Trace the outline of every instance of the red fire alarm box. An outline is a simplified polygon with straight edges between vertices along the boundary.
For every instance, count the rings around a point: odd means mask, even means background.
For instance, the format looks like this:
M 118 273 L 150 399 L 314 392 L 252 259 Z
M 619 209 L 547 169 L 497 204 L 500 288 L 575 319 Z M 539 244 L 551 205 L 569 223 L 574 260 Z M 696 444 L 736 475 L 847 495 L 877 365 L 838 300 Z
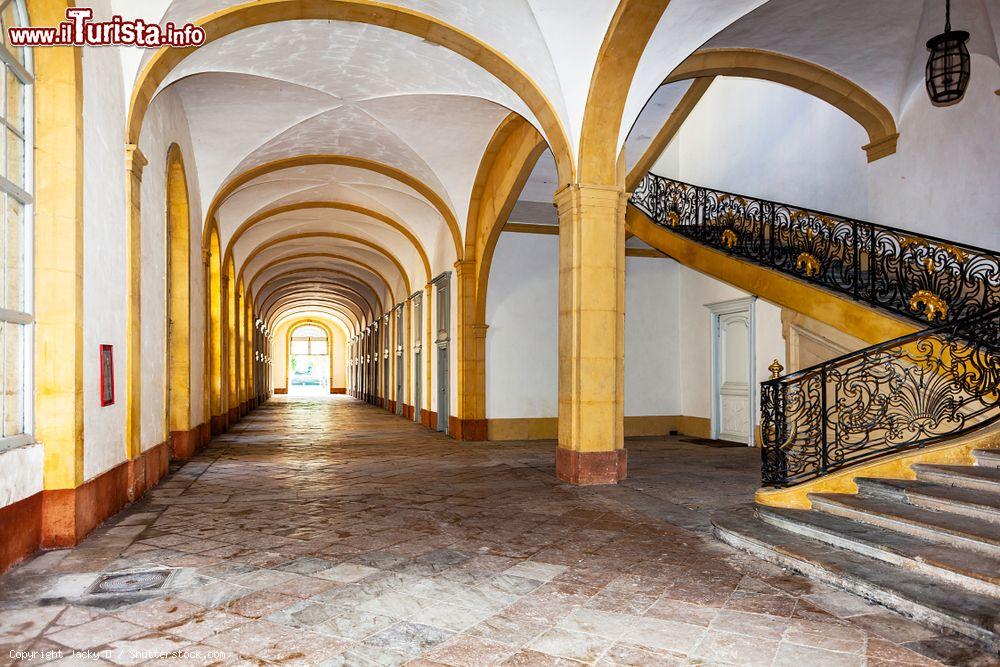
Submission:
M 100 347 L 100 375 L 101 407 L 112 405 L 115 401 L 114 376 L 113 346 L 101 344 Z

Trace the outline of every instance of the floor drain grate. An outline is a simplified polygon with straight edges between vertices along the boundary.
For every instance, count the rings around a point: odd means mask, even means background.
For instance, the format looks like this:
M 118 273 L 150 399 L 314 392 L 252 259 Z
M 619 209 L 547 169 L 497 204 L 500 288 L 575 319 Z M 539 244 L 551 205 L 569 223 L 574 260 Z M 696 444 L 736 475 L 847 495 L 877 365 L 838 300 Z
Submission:
M 92 594 L 107 594 L 141 592 L 161 588 L 174 570 L 161 569 L 157 570 L 103 574 L 94 584 L 88 592 Z

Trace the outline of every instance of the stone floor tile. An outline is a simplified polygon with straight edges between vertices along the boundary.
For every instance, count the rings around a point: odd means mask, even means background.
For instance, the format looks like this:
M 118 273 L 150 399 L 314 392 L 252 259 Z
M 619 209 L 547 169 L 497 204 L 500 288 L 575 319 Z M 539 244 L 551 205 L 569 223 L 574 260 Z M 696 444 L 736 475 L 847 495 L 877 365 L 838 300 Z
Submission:
M 709 630 L 695 649 L 691 652 L 691 656 L 707 661 L 725 663 L 747 667 L 766 667 L 772 664 L 778 649 L 779 642 L 725 632 L 718 632 Z
M 368 566 L 355 563 L 341 563 L 341 564 L 313 573 L 313 576 L 341 583 L 352 583 L 358 581 L 375 573 L 379 572 L 378 568 Z
M 550 581 L 564 572 L 567 568 L 566 566 L 555 564 L 532 561 L 524 561 L 506 570 L 505 574 L 518 576 L 541 581 Z
M 100 646 L 144 632 L 146 629 L 110 616 L 105 616 L 75 627 L 57 630 L 46 635 L 49 639 L 73 649 L 82 650 Z
M 656 652 L 628 644 L 619 643 L 612 646 L 596 664 L 600 667 L 678 667 L 689 664 L 687 656 Z
M 599 659 L 614 642 L 607 638 L 556 628 L 544 633 L 529 644 L 527 648 L 553 656 L 587 663 L 592 663 Z
M 418 656 L 425 653 L 454 636 L 454 632 L 426 625 L 406 621 L 402 621 L 374 634 L 365 639 L 363 643 L 368 646 L 384 649 L 410 656 Z
M 509 667 L 579 667 L 586 663 L 559 657 L 538 651 L 528 650 L 522 650 L 510 657 L 502 664 Z
M 435 648 L 426 656 L 429 660 L 456 667 L 480 667 L 486 665 L 499 665 L 518 650 L 510 645 L 490 641 L 478 637 L 466 635 L 460 635 Z
M 184 650 L 189 644 L 186 640 L 170 635 L 158 633 L 148 633 L 131 638 L 115 641 L 101 651 L 103 657 L 115 664 L 122 665 L 135 665 L 147 662 L 156 663 L 164 657 L 168 657 L 175 652 Z
M 367 611 L 357 610 L 349 610 L 312 627 L 312 631 L 322 634 L 354 641 L 359 641 L 388 627 L 402 619 L 378 615 Z
M 29 607 L 21 609 L 4 610 L 0 611 L 0 644 L 24 644 L 42 634 L 50 624 L 54 622 L 66 608 L 62 606 L 53 606 L 49 607 Z
M 706 629 L 701 626 L 646 617 L 640 619 L 622 635 L 621 642 L 657 651 L 667 651 L 689 655 L 706 635 Z
M 169 597 L 150 600 L 119 610 L 114 613 L 119 619 L 142 626 L 149 629 L 155 629 L 175 625 L 179 622 L 203 611 L 203 607 L 177 599 Z
M 863 655 L 832 651 L 819 648 L 803 646 L 785 641 L 780 644 L 772 664 L 773 667 L 802 667 L 806 664 L 810 667 L 864 667 L 866 661 Z
M 247 623 L 249 619 L 222 611 L 216 610 L 208 610 L 197 614 L 185 620 L 160 628 L 161 630 L 193 642 L 202 642 L 206 639 L 216 634 Z

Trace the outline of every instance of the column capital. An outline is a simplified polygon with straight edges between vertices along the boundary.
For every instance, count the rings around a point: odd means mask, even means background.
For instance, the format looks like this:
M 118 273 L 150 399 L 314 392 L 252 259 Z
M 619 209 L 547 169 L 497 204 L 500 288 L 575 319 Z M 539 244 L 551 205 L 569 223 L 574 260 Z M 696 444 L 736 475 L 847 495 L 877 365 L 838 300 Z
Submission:
M 148 165 L 148 160 L 140 149 L 137 144 L 130 143 L 125 146 L 126 153 L 125 157 L 126 165 L 126 170 L 137 179 L 141 181 L 143 169 Z
M 486 336 L 489 325 L 487 324 L 474 324 L 470 326 L 474 335 L 474 336 L 482 338 Z
M 205 267 L 210 266 L 211 251 L 207 249 L 202 249 L 202 262 Z

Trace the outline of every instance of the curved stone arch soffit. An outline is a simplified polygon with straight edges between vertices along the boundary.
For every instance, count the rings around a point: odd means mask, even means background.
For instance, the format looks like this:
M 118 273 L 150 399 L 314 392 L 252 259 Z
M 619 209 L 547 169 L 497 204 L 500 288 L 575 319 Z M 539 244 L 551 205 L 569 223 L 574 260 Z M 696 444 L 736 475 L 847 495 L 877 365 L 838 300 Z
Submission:
M 624 183 L 624 170 L 619 167 L 618 143 L 621 124 L 632 80 L 646 46 L 670 0 L 621 0 L 610 23 L 598 54 L 590 84 L 580 135 L 578 177 L 580 183 L 622 187 Z
M 266 321 L 273 321 L 273 315 L 284 307 L 293 305 L 310 306 L 326 304 L 330 306 L 339 306 L 345 315 L 349 314 L 354 324 L 359 328 L 363 328 L 362 323 L 367 321 L 362 310 L 360 306 L 344 297 L 337 297 L 331 294 L 322 293 L 311 296 L 304 296 L 293 294 L 286 295 L 262 311 L 262 318 Z M 355 308 L 362 312 L 355 312 Z
M 279 159 L 248 170 L 238 175 L 221 187 L 209 207 L 206 220 L 213 219 L 220 206 L 240 188 L 258 178 L 283 170 L 297 167 L 320 165 L 345 166 L 376 173 L 396 181 L 414 190 L 428 201 L 444 219 L 454 243 L 457 258 L 461 258 L 461 231 L 453 211 L 433 189 L 422 181 L 399 169 L 370 159 L 346 155 L 316 154 Z
M 276 320 L 290 312 L 313 312 L 326 310 L 332 313 L 337 313 L 349 324 L 349 329 L 355 332 L 360 332 L 368 325 L 366 321 L 358 319 L 356 315 L 347 307 L 334 301 L 325 301 L 321 303 L 311 302 L 307 303 L 300 300 L 290 300 L 276 306 L 265 321 L 270 322 L 272 326 Z
M 399 260 L 390 252 L 379 245 L 366 239 L 349 235 L 329 232 L 305 232 L 286 235 L 271 239 L 255 248 L 241 264 L 239 276 L 242 277 L 244 269 L 249 265 L 251 261 L 265 251 L 287 242 L 312 238 L 318 239 L 322 238 L 347 241 L 357 243 L 377 252 L 390 261 L 399 272 L 404 283 L 404 287 L 407 294 L 411 292 L 409 277 Z
M 287 327 L 290 333 L 300 327 L 309 324 L 319 324 L 327 329 L 327 333 L 332 336 L 334 326 L 347 338 L 350 338 L 350 329 L 345 325 L 343 321 L 329 314 L 316 311 L 310 314 L 308 313 L 292 313 L 274 321 L 274 327 L 275 331 L 283 327 Z
M 760 79 L 786 85 L 823 100 L 846 114 L 862 126 L 868 135 L 869 143 L 862 147 L 870 162 L 895 153 L 899 134 L 892 113 L 868 91 L 846 77 L 815 63 L 780 53 L 758 49 L 736 48 L 714 48 L 697 51 L 678 65 L 663 82 L 667 83 L 707 76 L 731 76 Z
M 485 324 L 487 287 L 493 254 L 503 228 L 517 200 L 535 165 L 547 146 L 545 141 L 533 126 L 521 117 L 512 114 L 500 126 L 492 139 L 477 172 L 474 192 L 479 191 L 481 196 L 488 194 L 493 197 L 492 206 L 483 208 L 475 198 L 470 208 L 469 225 L 473 226 L 472 243 L 466 247 L 467 257 L 471 249 L 476 261 L 476 299 L 474 319 L 475 324 Z M 512 171 L 509 165 L 520 165 L 519 171 Z
M 544 132 L 554 155 L 561 182 L 573 182 L 575 175 L 572 150 L 562 121 L 549 100 L 535 81 L 499 51 L 471 35 L 432 16 L 406 8 L 384 4 L 373 0 L 329 0 L 323 3 L 312 0 L 255 0 L 224 8 L 194 22 L 205 30 L 204 45 L 246 28 L 273 23 L 298 20 L 320 20 L 365 23 L 409 34 L 450 50 L 478 65 L 512 90 L 533 112 Z M 126 143 L 138 144 L 144 117 L 156 92 L 169 73 L 195 49 L 161 47 L 139 71 L 130 101 L 126 129 Z M 628 4 L 643 4 L 648 0 L 633 0 Z
M 324 317 L 328 318 L 332 321 L 338 322 L 349 338 L 357 334 L 359 330 L 355 329 L 349 320 L 345 319 L 341 311 L 332 309 L 328 306 L 321 306 L 317 305 L 312 307 L 302 306 L 295 306 L 280 310 L 275 313 L 272 323 L 275 330 L 287 319 L 299 317 Z
M 384 307 L 378 292 L 371 284 L 357 276 L 348 272 L 338 270 L 328 267 L 317 266 L 313 267 L 291 270 L 280 273 L 268 278 L 266 282 L 262 284 L 258 292 L 259 295 L 264 294 L 265 290 L 272 282 L 295 275 L 301 276 L 305 279 L 310 276 L 303 274 L 318 273 L 342 276 L 358 283 L 362 286 L 370 291 L 374 297 L 380 313 L 384 312 Z
M 350 286 L 334 280 L 318 277 L 306 277 L 299 281 L 277 284 L 272 280 L 262 289 L 262 293 L 269 285 L 272 289 L 266 295 L 261 297 L 260 302 L 265 309 L 270 301 L 278 294 L 289 292 L 293 287 L 299 289 L 307 287 L 311 289 L 321 286 L 328 288 L 337 288 L 329 291 L 336 293 L 345 292 L 344 296 L 360 299 L 359 305 L 365 305 L 368 316 L 374 318 L 377 311 L 376 306 L 360 291 Z
M 237 228 L 229 240 L 224 254 L 227 259 L 232 257 L 233 250 L 236 244 L 243 235 L 257 225 L 281 214 L 305 210 L 339 210 L 356 213 L 367 216 L 394 229 L 404 236 L 415 249 L 425 269 L 426 281 L 430 282 L 432 275 L 430 264 L 425 248 L 411 231 L 401 222 L 393 218 L 363 206 L 341 202 L 310 201 L 294 203 L 265 210 L 255 214 L 249 218 Z
M 378 278 L 382 283 L 390 296 L 390 300 L 395 301 L 394 293 L 390 285 L 381 272 L 367 264 L 353 258 L 347 256 L 330 253 L 313 252 L 311 253 L 305 253 L 279 258 L 268 263 L 250 276 L 249 283 L 252 295 L 253 286 L 258 277 L 268 270 L 281 264 L 303 259 L 318 258 L 325 258 L 340 261 L 358 266 L 366 270 Z
M 348 300 L 361 310 L 360 316 L 365 319 L 376 317 L 373 304 L 362 294 L 353 289 L 336 282 L 317 278 L 309 280 L 287 282 L 280 285 L 275 285 L 271 292 L 264 298 L 259 301 L 262 311 L 268 311 L 273 304 L 288 296 L 295 295 L 309 296 L 314 295 L 332 295 Z

